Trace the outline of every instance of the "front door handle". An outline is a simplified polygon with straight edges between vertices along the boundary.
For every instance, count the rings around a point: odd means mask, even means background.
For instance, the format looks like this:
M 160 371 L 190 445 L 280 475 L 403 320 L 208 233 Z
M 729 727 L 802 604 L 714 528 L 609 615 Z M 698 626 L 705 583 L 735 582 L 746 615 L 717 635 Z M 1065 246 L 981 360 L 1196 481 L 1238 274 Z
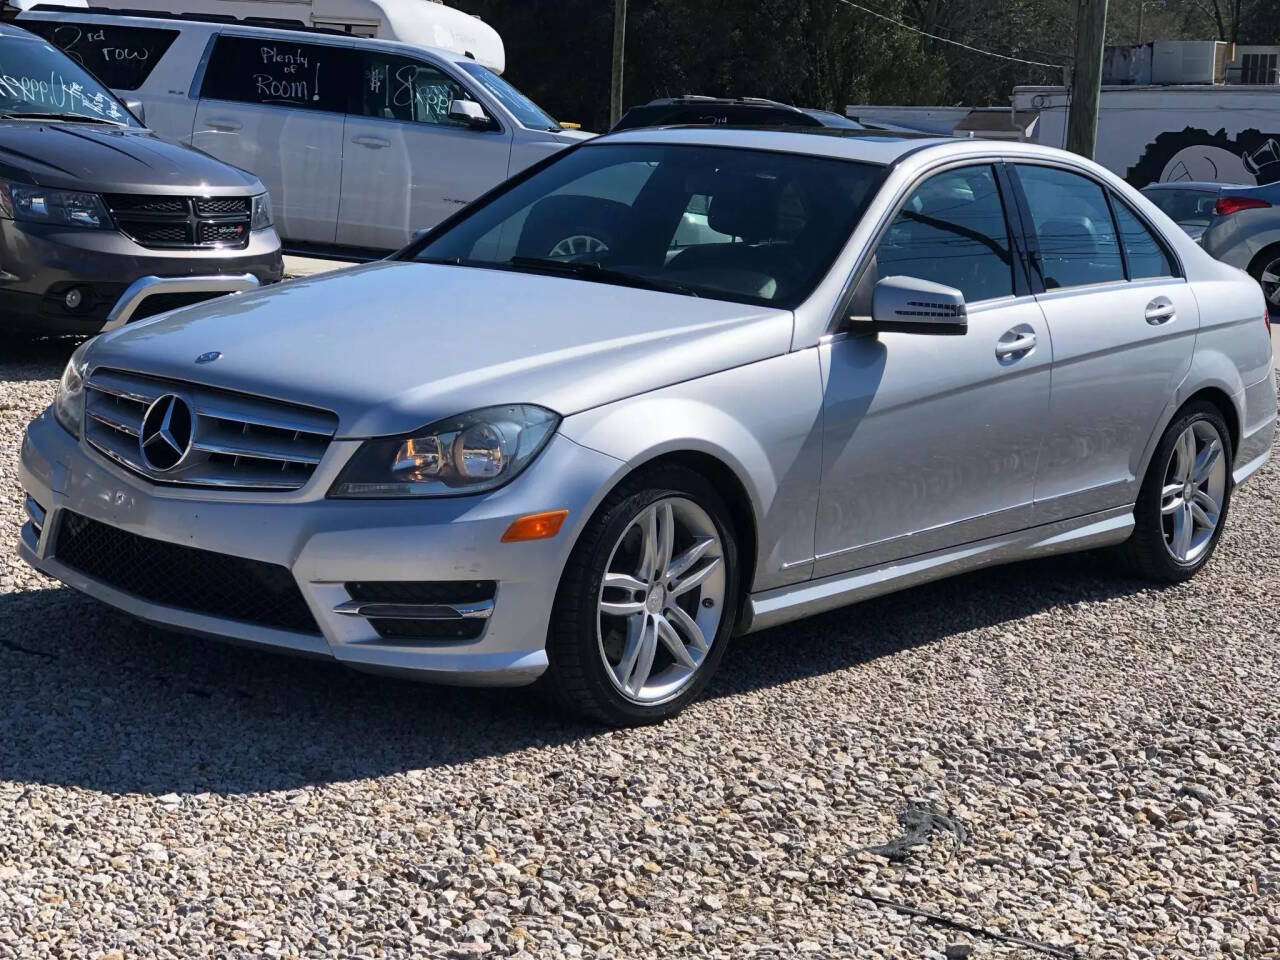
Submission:
M 1175 307 L 1169 298 L 1162 296 L 1154 299 L 1145 307 L 1145 318 L 1148 324 L 1155 325 L 1161 325 L 1174 319 L 1176 315 Z
M 390 146 L 390 141 L 382 138 L 370 136 L 357 136 L 352 138 L 353 143 L 375 149 L 385 148 Z
M 241 123 L 234 120 L 217 118 L 208 120 L 208 125 L 211 129 L 220 131 L 231 132 L 239 131 L 242 127 Z
M 1027 353 L 1037 345 L 1037 339 L 1034 332 L 1023 332 L 1016 328 L 1007 332 L 997 343 L 995 349 L 995 355 L 1000 359 L 1013 358 Z

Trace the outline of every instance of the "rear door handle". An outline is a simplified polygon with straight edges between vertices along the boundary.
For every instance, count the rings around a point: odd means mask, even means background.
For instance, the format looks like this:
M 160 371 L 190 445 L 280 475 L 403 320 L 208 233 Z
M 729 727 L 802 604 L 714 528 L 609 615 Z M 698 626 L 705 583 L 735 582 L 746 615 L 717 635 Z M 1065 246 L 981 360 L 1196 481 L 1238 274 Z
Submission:
M 1028 352 L 1037 345 L 1037 338 L 1033 332 L 1020 332 L 1016 328 L 1007 333 L 996 344 L 995 353 L 998 358 L 1008 358 Z
M 1161 296 L 1151 301 L 1145 308 L 1145 318 L 1148 324 L 1159 325 L 1173 320 L 1176 315 L 1176 310 L 1169 298 Z
M 371 136 L 357 136 L 352 138 L 353 143 L 375 149 L 385 148 L 390 146 L 390 142 L 382 138 Z
M 221 131 L 232 132 L 242 130 L 242 124 L 238 121 L 227 119 L 222 119 L 209 119 L 208 126 L 212 129 Z

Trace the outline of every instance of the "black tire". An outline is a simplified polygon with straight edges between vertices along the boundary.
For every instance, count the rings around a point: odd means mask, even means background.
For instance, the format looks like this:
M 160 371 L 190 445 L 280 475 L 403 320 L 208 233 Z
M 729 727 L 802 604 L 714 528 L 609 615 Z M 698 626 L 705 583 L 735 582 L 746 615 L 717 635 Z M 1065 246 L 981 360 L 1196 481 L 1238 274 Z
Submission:
M 1260 251 L 1251 262 L 1247 270 L 1249 274 L 1262 288 L 1267 301 L 1267 306 L 1269 310 L 1274 306 L 1269 298 L 1267 288 L 1262 281 L 1262 274 L 1268 266 L 1280 260 L 1280 244 L 1274 244 Z
M 1135 528 L 1129 539 L 1115 549 L 1115 557 L 1127 571 L 1149 580 L 1168 583 L 1184 582 L 1194 576 L 1212 557 L 1227 522 L 1232 491 L 1231 468 L 1234 453 L 1230 434 L 1220 410 L 1209 402 L 1197 401 L 1180 410 L 1163 434 L 1146 472 L 1135 507 Z M 1188 564 L 1174 558 L 1166 543 L 1161 506 L 1161 492 L 1174 452 L 1175 443 L 1186 430 L 1198 421 L 1205 421 L 1215 429 L 1221 442 L 1226 465 L 1226 480 L 1219 517 L 1207 548 Z
M 694 471 L 680 465 L 660 465 L 627 478 L 605 498 L 584 529 L 567 563 L 557 591 L 547 638 L 548 669 L 538 681 L 538 691 L 555 706 L 613 726 L 633 726 L 660 722 L 678 714 L 700 694 L 719 665 L 734 629 L 740 602 L 740 576 L 736 538 L 730 510 L 710 482 Z M 710 516 L 720 537 L 726 573 L 724 602 L 720 622 L 708 652 L 688 685 L 676 697 L 658 704 L 640 704 L 623 696 L 606 673 L 598 633 L 598 605 L 603 577 L 615 544 L 638 515 L 650 505 L 670 495 L 689 499 Z

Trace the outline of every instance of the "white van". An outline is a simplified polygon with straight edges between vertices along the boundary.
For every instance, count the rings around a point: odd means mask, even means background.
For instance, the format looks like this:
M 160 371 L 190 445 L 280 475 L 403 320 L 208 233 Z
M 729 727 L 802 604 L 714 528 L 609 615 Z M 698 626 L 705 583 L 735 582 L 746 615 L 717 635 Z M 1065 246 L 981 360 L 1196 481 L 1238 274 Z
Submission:
M 268 27 L 183 16 L 120 15 L 96 9 L 85 13 L 36 7 L 19 15 L 17 24 L 43 36 L 81 62 L 121 96 L 141 102 L 148 125 L 166 137 L 191 144 L 220 159 L 254 172 L 271 191 L 276 225 L 287 249 L 310 252 L 343 248 L 354 254 L 372 254 L 404 246 L 416 230 L 431 226 L 514 173 L 588 135 L 565 130 L 528 98 L 479 61 L 451 51 L 309 28 Z

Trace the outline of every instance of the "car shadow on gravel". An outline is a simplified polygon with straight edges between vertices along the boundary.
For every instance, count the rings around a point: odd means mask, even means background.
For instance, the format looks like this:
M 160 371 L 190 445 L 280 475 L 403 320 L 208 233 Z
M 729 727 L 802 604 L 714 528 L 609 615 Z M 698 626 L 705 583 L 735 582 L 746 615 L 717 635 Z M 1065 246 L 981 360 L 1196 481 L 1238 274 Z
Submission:
M 73 336 L 34 337 L 0 333 L 0 358 L 5 364 L 4 381 L 9 382 L 21 382 L 51 380 L 59 377 L 71 354 L 85 338 Z
M 0 593 L 0 781 L 51 783 L 108 792 L 241 794 L 360 779 L 499 756 L 534 746 L 563 744 L 602 735 L 602 728 L 544 711 L 532 696 L 512 696 L 511 691 L 446 688 L 361 674 L 327 662 L 298 659 L 184 636 L 150 628 L 65 587 Z M 1141 582 L 1099 575 L 1097 561 L 1088 557 L 1042 560 L 970 574 L 735 640 L 706 696 L 722 697 L 852 667 L 972 629 L 995 625 L 1063 604 L 1106 599 L 1147 588 Z

